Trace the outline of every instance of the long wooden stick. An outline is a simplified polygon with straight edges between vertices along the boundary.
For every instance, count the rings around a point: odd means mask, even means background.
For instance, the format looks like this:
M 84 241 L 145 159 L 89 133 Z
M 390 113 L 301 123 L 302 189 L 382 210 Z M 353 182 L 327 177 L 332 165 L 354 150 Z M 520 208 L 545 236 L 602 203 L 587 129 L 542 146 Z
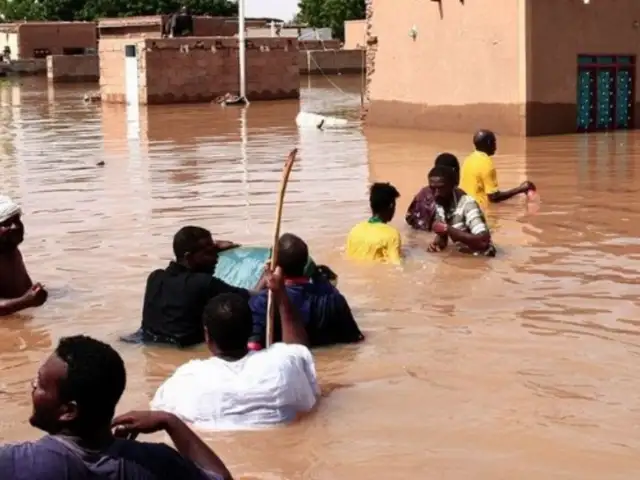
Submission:
M 291 171 L 297 155 L 297 149 L 293 149 L 288 156 L 284 167 L 279 190 L 279 196 L 277 204 L 274 228 L 272 252 L 270 262 L 270 267 L 273 272 L 277 264 L 278 254 L 278 243 L 280 235 L 280 230 L 284 200 L 289 177 Z M 274 318 L 274 308 L 272 292 L 269 290 L 268 295 L 266 333 L 266 347 L 269 347 L 273 342 Z

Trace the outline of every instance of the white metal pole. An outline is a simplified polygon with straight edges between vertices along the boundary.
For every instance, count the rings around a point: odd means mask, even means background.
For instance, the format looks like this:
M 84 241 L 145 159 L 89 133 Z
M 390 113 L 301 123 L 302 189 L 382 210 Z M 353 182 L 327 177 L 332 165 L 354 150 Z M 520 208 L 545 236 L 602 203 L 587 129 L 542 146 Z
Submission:
M 238 30 L 239 52 L 239 94 L 241 98 L 246 98 L 246 40 L 245 17 L 245 0 L 238 0 Z
M 246 215 L 245 232 L 250 235 L 251 231 L 251 226 L 250 191 L 248 164 L 248 131 L 247 118 L 248 108 L 242 108 L 240 112 L 240 135 L 241 141 L 240 145 L 241 149 L 242 173 L 242 182 L 244 187 L 245 199 L 245 206 L 244 210 Z

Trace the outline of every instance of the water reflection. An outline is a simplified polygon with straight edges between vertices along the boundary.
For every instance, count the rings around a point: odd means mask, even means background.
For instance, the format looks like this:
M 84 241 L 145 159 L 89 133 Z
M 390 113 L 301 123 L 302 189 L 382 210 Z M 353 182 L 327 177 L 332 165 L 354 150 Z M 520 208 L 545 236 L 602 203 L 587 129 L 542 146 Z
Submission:
M 521 198 L 490 208 L 500 255 L 494 259 L 466 258 L 456 254 L 426 255 L 419 246 L 424 239 L 405 230 L 402 215 L 412 195 L 421 187 L 437 153 L 448 150 L 463 158 L 471 149 L 471 133 L 462 136 L 373 129 L 297 130 L 294 119 L 299 108 L 327 115 L 345 111 L 358 118 L 360 77 L 327 79 L 318 77 L 304 81 L 301 102 L 255 103 L 245 110 L 211 105 L 127 108 L 81 103 L 86 88 L 48 86 L 35 80 L 0 86 L 0 191 L 14 195 L 24 206 L 27 235 L 23 251 L 34 280 L 44 282 L 54 294 L 45 308 L 0 322 L 1 387 L 0 440 L 38 437 L 25 422 L 29 415 L 28 384 L 41 361 L 61 336 L 81 332 L 111 341 L 139 326 L 141 297 L 147 273 L 169 261 L 172 236 L 179 226 L 190 222 L 211 228 L 218 236 L 250 244 L 266 244 L 270 239 L 275 198 L 284 158 L 297 145 L 301 156 L 291 177 L 283 228 L 308 238 L 315 259 L 333 266 L 369 341 L 362 345 L 318 352 L 318 372 L 326 392 L 319 410 L 295 426 L 270 432 L 217 434 L 206 437 L 242 478 L 366 478 L 384 473 L 394 478 L 628 479 L 640 468 L 636 453 L 640 440 L 634 432 L 636 379 L 634 366 L 640 352 L 635 272 L 640 268 L 639 208 L 636 204 L 639 134 L 627 133 L 525 140 L 502 138 L 496 161 L 502 186 L 511 187 L 529 177 L 539 185 L 543 203 L 537 215 L 529 212 Z M 368 215 L 367 188 L 371 181 L 392 181 L 402 192 L 396 224 L 413 246 L 412 259 L 402 268 L 348 264 L 342 257 L 342 247 L 348 228 Z M 181 362 L 207 354 L 203 348 L 187 351 L 117 345 L 129 367 L 128 389 L 120 409 L 143 408 L 159 383 Z

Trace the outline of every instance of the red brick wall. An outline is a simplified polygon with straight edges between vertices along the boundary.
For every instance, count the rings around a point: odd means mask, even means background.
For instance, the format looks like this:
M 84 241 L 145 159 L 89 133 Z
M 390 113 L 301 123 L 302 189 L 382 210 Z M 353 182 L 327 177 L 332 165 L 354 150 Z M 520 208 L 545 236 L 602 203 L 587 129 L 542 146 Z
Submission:
M 18 36 L 19 58 L 32 58 L 34 49 L 48 49 L 51 55 L 62 55 L 64 48 L 97 48 L 97 35 L 96 24 L 92 22 L 26 22 L 18 26 Z
M 160 103 L 207 102 L 227 93 L 239 94 L 238 40 L 227 36 L 217 38 L 203 38 L 198 41 L 183 39 L 165 39 L 157 41 L 147 40 L 145 54 L 146 95 L 140 95 L 151 104 Z M 247 95 L 250 100 L 297 98 L 299 94 L 299 75 L 297 42 L 293 40 L 270 38 L 249 42 L 247 53 Z

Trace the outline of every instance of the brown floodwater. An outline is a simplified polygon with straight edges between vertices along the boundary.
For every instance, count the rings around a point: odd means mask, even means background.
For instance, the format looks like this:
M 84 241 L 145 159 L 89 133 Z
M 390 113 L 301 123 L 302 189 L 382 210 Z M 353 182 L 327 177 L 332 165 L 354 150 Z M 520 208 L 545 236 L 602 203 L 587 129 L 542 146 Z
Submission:
M 84 333 L 114 343 L 127 362 L 129 382 L 119 409 L 145 408 L 158 385 L 180 364 L 205 352 L 121 345 L 116 337 L 139 326 L 142 295 L 147 272 L 170 261 L 172 235 L 183 224 L 198 224 L 210 228 L 220 238 L 261 245 L 269 243 L 280 171 L 288 150 L 298 145 L 300 152 L 287 195 L 283 227 L 308 239 L 314 257 L 340 273 L 340 284 L 368 338 L 363 345 L 317 351 L 317 370 L 326 392 L 317 411 L 295 425 L 265 432 L 217 433 L 205 436 L 239 478 L 282 479 L 352 479 L 381 477 L 403 479 L 634 479 L 640 469 L 637 391 L 640 354 L 640 307 L 638 301 L 640 210 L 640 134 L 630 133 L 558 137 L 528 140 L 501 138 L 496 161 L 502 188 L 513 187 L 529 177 L 538 185 L 542 200 L 538 210 L 517 199 L 490 209 L 489 216 L 500 253 L 496 259 L 466 258 L 453 253 L 430 255 L 420 252 L 426 238 L 411 234 L 403 224 L 403 213 L 413 193 L 422 185 L 436 153 L 448 150 L 462 156 L 470 151 L 470 136 L 352 128 L 331 131 L 297 130 L 298 102 L 252 103 L 244 117 L 240 110 L 209 105 L 153 107 L 130 111 L 118 106 L 84 104 L 80 97 L 92 86 L 51 88 L 38 79 L 0 86 L 0 190 L 22 202 L 27 233 L 23 249 L 32 278 L 48 285 L 52 296 L 45 306 L 0 322 L 0 441 L 27 440 L 41 435 L 27 425 L 30 408 L 29 384 L 38 366 L 62 335 Z M 343 259 L 342 246 L 350 226 L 367 216 L 367 184 L 375 180 L 392 181 L 403 193 L 395 223 L 407 238 L 409 260 L 403 268 L 354 265 Z M 360 101 L 359 78 L 304 79 L 301 105 L 308 111 L 357 115 Z

